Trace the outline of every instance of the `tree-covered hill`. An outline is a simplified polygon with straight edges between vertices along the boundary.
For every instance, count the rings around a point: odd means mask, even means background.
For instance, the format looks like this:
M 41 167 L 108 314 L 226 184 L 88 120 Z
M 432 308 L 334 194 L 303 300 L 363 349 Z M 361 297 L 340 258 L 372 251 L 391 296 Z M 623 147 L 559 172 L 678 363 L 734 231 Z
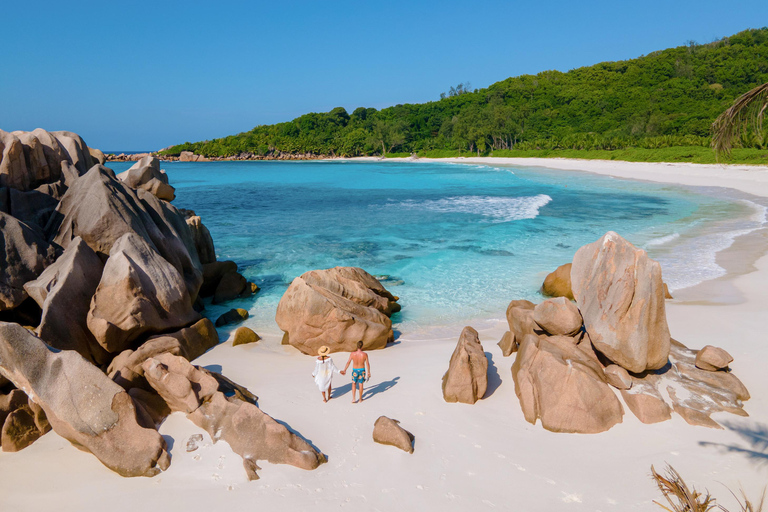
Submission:
M 258 126 L 250 131 L 214 140 L 176 145 L 164 151 L 168 156 L 190 151 L 207 156 L 267 156 L 279 153 L 348 156 L 372 155 L 393 152 L 425 152 L 437 150 L 460 150 L 485 154 L 493 150 L 570 149 L 615 149 L 631 147 L 709 146 L 710 125 L 739 95 L 768 80 L 768 28 L 745 31 L 709 44 L 692 44 L 656 52 L 636 59 L 596 64 L 567 72 L 549 71 L 509 78 L 482 89 L 470 91 L 462 84 L 432 103 L 398 105 L 380 110 L 360 107 L 350 114 L 340 106 L 327 113 L 309 113 L 289 122 Z M 768 143 L 767 134 L 747 133 L 737 145 L 764 148 Z

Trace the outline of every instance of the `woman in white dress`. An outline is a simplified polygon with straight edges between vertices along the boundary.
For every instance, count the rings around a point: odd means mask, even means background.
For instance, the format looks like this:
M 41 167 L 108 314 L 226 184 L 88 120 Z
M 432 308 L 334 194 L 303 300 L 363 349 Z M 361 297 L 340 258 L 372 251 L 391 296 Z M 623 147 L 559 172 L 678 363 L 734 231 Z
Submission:
M 316 361 L 314 372 L 312 374 L 315 380 L 315 382 L 322 394 L 324 402 L 327 402 L 331 397 L 332 378 L 333 372 L 341 374 L 329 356 L 330 350 L 327 346 L 321 346 L 318 352 L 319 357 Z M 326 390 L 327 392 L 327 399 L 326 396 Z

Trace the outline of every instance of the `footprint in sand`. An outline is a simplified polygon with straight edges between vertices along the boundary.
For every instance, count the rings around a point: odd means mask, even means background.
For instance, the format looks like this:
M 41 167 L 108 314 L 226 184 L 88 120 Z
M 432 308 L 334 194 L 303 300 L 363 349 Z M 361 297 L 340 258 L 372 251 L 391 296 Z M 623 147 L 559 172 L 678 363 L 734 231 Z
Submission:
M 482 503 L 492 508 L 494 508 L 496 507 L 495 504 L 487 500 L 482 500 Z
M 502 454 L 498 453 L 494 454 L 499 458 L 502 459 L 506 459 L 506 456 Z
M 219 457 L 219 458 L 217 466 L 217 469 L 222 470 L 224 469 L 224 466 L 225 456 L 223 455 Z
M 230 484 L 226 487 L 227 491 L 232 491 L 236 489 L 236 487 L 235 486 Z
M 213 479 L 211 480 L 217 481 L 221 479 L 221 476 L 215 473 L 213 473 L 211 478 Z
M 516 468 L 517 469 L 524 472 L 528 470 L 527 469 L 523 467 L 518 464 L 513 464 Z

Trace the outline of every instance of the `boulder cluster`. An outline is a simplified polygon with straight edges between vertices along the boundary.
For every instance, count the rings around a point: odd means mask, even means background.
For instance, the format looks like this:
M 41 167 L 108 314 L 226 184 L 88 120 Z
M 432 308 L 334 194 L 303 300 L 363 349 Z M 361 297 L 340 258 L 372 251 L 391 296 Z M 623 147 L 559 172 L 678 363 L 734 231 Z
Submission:
M 746 416 L 742 407 L 749 394 L 745 387 L 728 369 L 732 357 L 720 348 L 708 346 L 697 353 L 671 338 L 666 318 L 665 297 L 668 293 L 662 279 L 660 265 L 616 233 L 608 232 L 601 239 L 578 250 L 570 267 L 562 266 L 547 277 L 542 291 L 558 296 L 538 304 L 519 300 L 511 302 L 507 310 L 509 330 L 499 343 L 504 356 L 517 352 L 512 371 L 517 395 L 526 420 L 534 424 L 539 419 L 545 429 L 558 432 L 596 433 L 607 430 L 622 420 L 624 409 L 615 389 L 633 414 L 645 424 L 669 419 L 673 410 L 691 424 L 721 428 L 709 415 L 723 411 Z
M 204 296 L 218 303 L 252 294 L 259 289 L 238 273 L 235 262 L 216 261 L 212 235 L 193 211 L 174 208 L 175 190 L 156 158 L 145 155 L 128 170 L 117 175 L 104 165 L 105 157 L 71 132 L 49 132 L 39 129 L 32 132 L 0 132 L 0 246 L 3 251 L 0 279 L 0 437 L 3 451 L 21 450 L 51 429 L 99 459 L 106 466 L 124 476 L 153 476 L 171 464 L 166 445 L 156 428 L 171 411 L 183 411 L 215 440 L 223 438 L 243 457 L 248 475 L 253 479 L 259 458 L 311 469 L 325 460 L 320 452 L 257 408 L 253 393 L 225 378 L 189 363 L 220 342 L 214 324 L 200 315 Z M 257 335 L 248 329 L 239 334 L 240 343 L 257 341 Z
M 278 304 L 276 318 L 278 326 L 284 331 L 283 344 L 290 344 L 305 354 L 316 355 L 320 346 L 328 346 L 332 352 L 356 350 L 357 342 L 362 340 L 364 350 L 380 349 L 395 340 L 390 315 L 401 310 L 396 297 L 389 293 L 374 276 L 357 267 L 336 267 L 331 269 L 309 271 L 294 279 Z

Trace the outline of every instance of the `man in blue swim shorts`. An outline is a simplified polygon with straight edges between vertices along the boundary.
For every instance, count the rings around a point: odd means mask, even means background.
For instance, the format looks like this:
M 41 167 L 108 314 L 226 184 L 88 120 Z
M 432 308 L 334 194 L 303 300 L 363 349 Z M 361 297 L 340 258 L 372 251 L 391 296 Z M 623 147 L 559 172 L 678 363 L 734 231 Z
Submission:
M 358 340 L 356 351 L 351 353 L 346 365 L 341 374 L 344 375 L 351 362 L 354 363 L 351 377 L 353 382 L 352 387 L 352 403 L 358 403 L 363 401 L 363 392 L 364 382 L 370 379 L 371 374 L 370 369 L 370 365 L 368 355 L 362 350 L 363 342 Z M 355 400 L 356 391 L 359 391 L 359 400 Z

